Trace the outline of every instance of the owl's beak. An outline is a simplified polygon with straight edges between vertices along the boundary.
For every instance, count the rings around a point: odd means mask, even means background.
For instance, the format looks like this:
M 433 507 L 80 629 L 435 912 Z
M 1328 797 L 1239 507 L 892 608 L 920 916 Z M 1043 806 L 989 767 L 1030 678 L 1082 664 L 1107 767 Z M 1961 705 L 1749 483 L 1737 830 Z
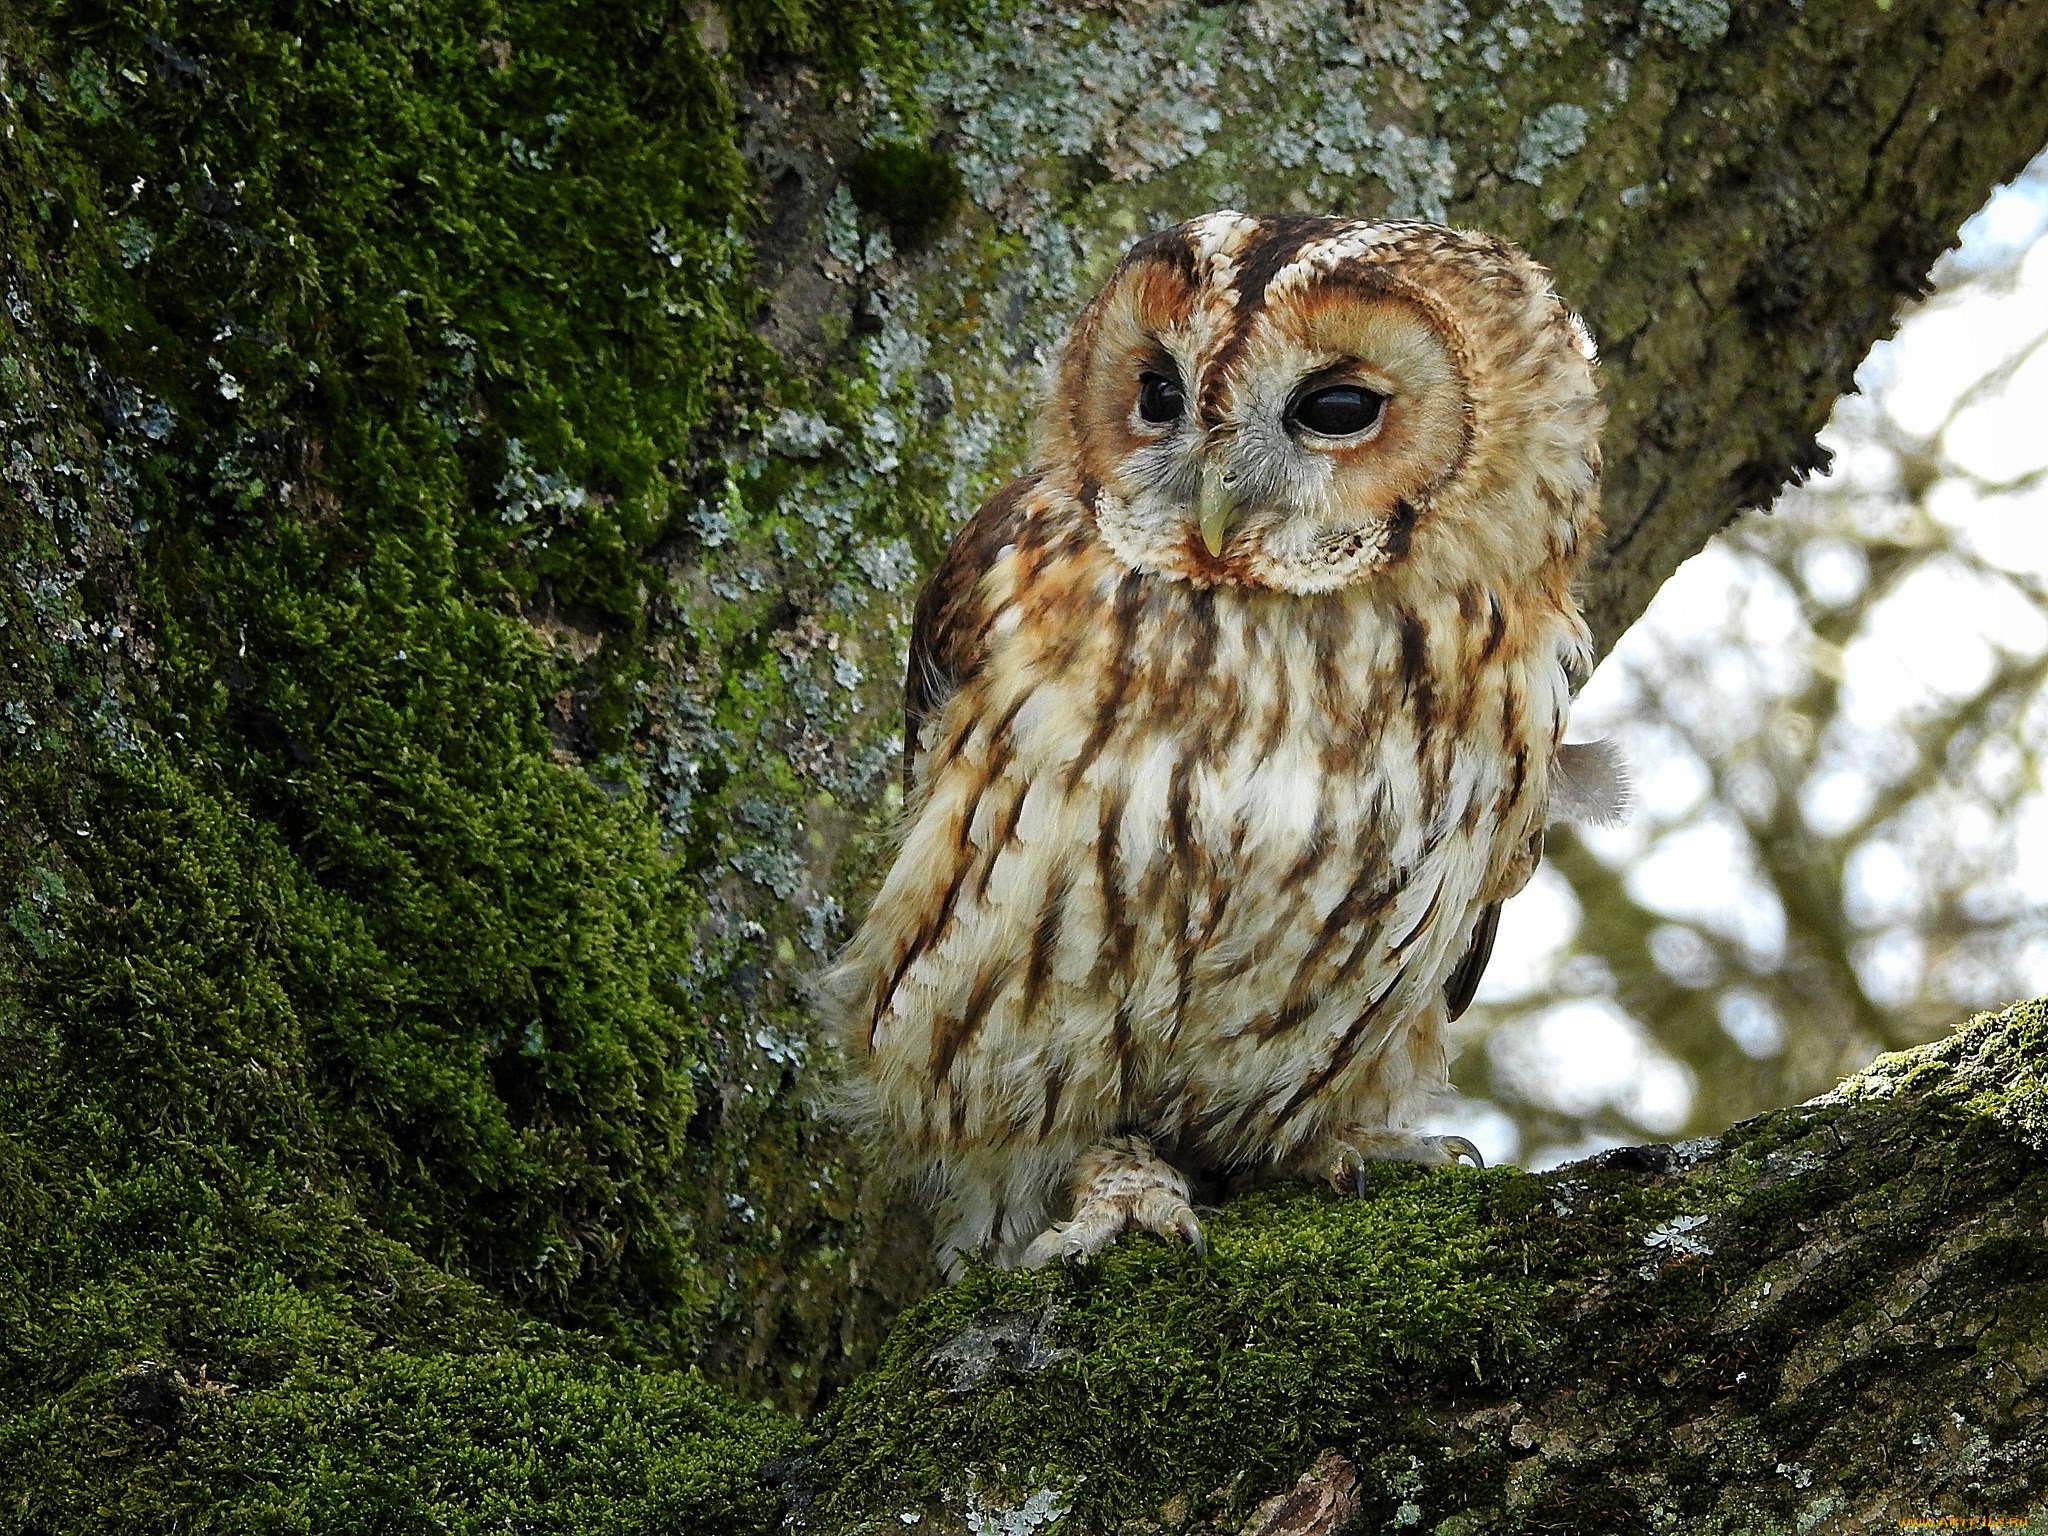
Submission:
M 1204 467 L 1198 515 L 1199 526 L 1206 549 L 1212 557 L 1220 557 L 1230 517 L 1236 506 L 1236 495 L 1218 468 L 1210 464 Z

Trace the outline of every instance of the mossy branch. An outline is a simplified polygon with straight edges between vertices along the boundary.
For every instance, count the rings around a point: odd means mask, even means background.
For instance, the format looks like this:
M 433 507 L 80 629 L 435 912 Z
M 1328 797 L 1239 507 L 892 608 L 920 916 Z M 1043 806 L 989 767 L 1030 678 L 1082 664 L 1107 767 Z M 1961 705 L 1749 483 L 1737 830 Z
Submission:
M 974 1273 L 905 1317 L 875 1367 L 828 1409 L 787 1483 L 803 1530 L 1254 1536 L 1280 1516 L 1261 1504 L 1298 1484 L 1346 1516 L 1314 1530 L 1755 1532 L 1894 1531 L 1903 1517 L 2048 1515 L 2048 1008 L 2036 1003 L 1973 1021 L 1941 1043 L 1885 1058 L 1826 1097 L 1681 1145 L 1626 1148 L 1543 1174 L 1380 1167 L 1361 1201 L 1314 1193 L 1239 1200 L 1210 1221 L 1207 1257 L 1147 1237 L 1069 1274 Z

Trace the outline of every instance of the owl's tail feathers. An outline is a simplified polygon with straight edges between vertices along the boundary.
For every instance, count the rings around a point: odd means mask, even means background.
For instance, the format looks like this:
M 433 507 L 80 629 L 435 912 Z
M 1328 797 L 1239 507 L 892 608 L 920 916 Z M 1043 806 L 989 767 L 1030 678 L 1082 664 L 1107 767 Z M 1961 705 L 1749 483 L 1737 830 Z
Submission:
M 1560 749 L 1554 766 L 1548 814 L 1549 821 L 1612 827 L 1626 823 L 1631 812 L 1633 795 L 1627 769 L 1617 745 L 1609 739 L 1580 743 L 1565 743 Z

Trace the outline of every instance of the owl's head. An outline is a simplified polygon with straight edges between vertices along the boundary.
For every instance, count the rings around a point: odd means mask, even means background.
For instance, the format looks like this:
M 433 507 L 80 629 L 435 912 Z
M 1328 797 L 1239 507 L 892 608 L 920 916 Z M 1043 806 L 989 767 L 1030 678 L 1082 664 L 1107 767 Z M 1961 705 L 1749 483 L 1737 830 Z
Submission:
M 1443 583 L 1511 581 L 1576 568 L 1597 528 L 1600 405 L 1588 332 L 1554 294 L 1546 271 L 1505 241 L 1431 225 L 1298 217 L 1254 218 L 1226 210 L 1138 242 L 1078 318 L 1055 364 L 1039 438 L 1038 467 L 1092 507 L 1107 544 L 1126 565 L 1203 584 L 1230 583 L 1308 594 L 1421 573 Z

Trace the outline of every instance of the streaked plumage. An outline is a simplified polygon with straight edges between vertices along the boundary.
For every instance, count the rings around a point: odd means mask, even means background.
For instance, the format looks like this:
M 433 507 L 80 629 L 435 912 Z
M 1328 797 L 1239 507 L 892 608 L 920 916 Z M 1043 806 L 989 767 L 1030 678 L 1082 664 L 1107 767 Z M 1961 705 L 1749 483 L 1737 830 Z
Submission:
M 831 980 L 858 1104 L 887 1147 L 934 1174 L 945 1207 L 944 1248 L 1030 1262 L 1096 1248 L 1128 1224 L 1195 1235 L 1185 1180 L 1331 1168 L 1372 1155 L 1449 1160 L 1445 1144 L 1403 1129 L 1443 1082 L 1441 1026 L 1471 999 L 1500 902 L 1524 885 L 1538 857 L 1572 685 L 1588 660 L 1588 635 L 1570 589 L 1597 526 L 1599 406 L 1586 334 L 1534 263 L 1501 241 L 1430 226 L 1217 214 L 1140 242 L 1078 319 L 1053 371 L 1032 472 L 999 493 L 965 526 L 919 601 L 906 688 L 908 812 L 900 854 Z M 1615 793 L 1611 765 L 1594 755 L 1565 803 L 1596 816 Z M 1070 1202 L 1079 1220 L 1047 1231 Z

